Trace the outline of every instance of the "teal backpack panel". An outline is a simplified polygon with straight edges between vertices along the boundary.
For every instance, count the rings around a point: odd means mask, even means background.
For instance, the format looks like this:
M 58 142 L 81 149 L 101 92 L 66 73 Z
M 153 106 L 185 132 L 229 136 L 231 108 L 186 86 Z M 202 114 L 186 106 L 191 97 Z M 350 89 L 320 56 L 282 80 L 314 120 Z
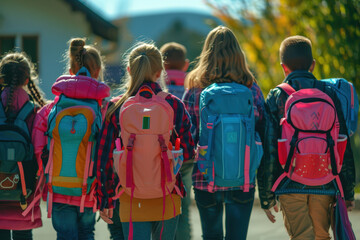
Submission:
M 334 89 L 341 103 L 343 112 L 347 127 L 348 131 L 348 135 L 351 136 L 356 132 L 357 126 L 359 107 L 359 102 L 357 94 L 353 84 L 342 78 L 333 78 L 327 79 L 320 80 L 326 83 Z
M 200 97 L 200 111 L 199 150 L 198 168 L 205 176 L 209 183 L 213 182 L 215 186 L 228 187 L 244 186 L 245 156 L 246 145 L 250 148 L 250 161 L 249 166 L 250 184 L 255 184 L 255 174 L 260 162 L 263 152 L 260 139 L 255 132 L 255 120 L 253 104 L 253 98 L 251 90 L 245 86 L 235 83 L 214 83 L 203 90 Z
M 62 155 L 62 161 L 60 173 L 60 177 L 77 177 L 76 168 L 76 161 L 78 154 L 79 147 L 88 127 L 88 122 L 86 118 L 83 114 L 78 114 L 74 116 L 65 115 L 60 119 L 58 124 Z M 59 99 L 50 112 L 48 118 L 48 129 L 47 133 L 48 137 L 48 148 L 50 151 L 50 143 L 53 136 L 53 131 L 56 125 L 56 118 L 58 114 L 67 109 L 73 107 L 81 107 L 91 109 L 95 114 L 94 122 L 92 123 L 89 141 L 93 142 L 92 148 L 90 165 L 92 164 L 96 142 L 95 141 L 102 124 L 102 118 L 101 109 L 97 101 L 92 99 L 76 99 L 67 97 L 64 95 L 60 95 Z M 55 186 L 53 186 L 53 192 L 70 196 L 81 196 L 82 192 L 81 188 L 70 188 Z M 92 182 L 95 180 L 95 176 L 87 178 L 88 186 L 87 193 L 89 193 Z

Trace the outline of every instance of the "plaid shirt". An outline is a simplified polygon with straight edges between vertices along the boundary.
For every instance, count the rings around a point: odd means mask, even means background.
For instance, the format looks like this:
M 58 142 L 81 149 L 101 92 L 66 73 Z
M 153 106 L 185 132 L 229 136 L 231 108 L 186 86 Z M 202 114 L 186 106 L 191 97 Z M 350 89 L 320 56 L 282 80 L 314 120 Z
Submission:
M 200 95 L 203 89 L 197 88 L 193 88 L 186 91 L 183 97 L 183 102 L 191 117 L 192 125 L 191 131 L 195 144 L 197 144 L 199 140 L 199 109 Z M 262 140 L 263 139 L 265 130 L 265 123 L 266 115 L 264 103 L 264 98 L 262 93 L 258 85 L 255 82 L 251 88 L 253 94 L 254 104 L 254 111 L 256 124 L 255 129 L 259 134 Z M 201 172 L 198 169 L 197 164 L 195 164 L 192 177 L 194 188 L 202 190 L 208 191 L 208 183 Z M 243 187 L 221 187 L 214 185 L 214 191 L 218 191 L 241 190 Z M 250 187 L 255 187 L 254 185 Z
M 112 197 L 115 195 L 115 189 L 117 181 L 115 177 L 113 165 L 113 151 L 115 148 L 115 141 L 119 135 L 120 129 L 119 121 L 120 107 L 111 115 L 110 121 L 104 121 L 103 125 L 98 138 L 97 145 L 97 155 L 95 159 L 97 170 L 96 175 L 98 180 L 97 193 L 97 204 L 99 209 L 108 208 L 113 208 L 114 206 Z M 170 140 L 175 146 L 175 141 L 177 137 L 176 132 L 181 140 L 181 147 L 183 150 L 184 162 L 190 159 L 194 158 L 194 143 L 190 132 L 191 124 L 190 117 L 183 103 L 173 95 L 169 94 L 165 99 L 172 107 L 174 111 L 174 122 L 175 130 Z M 156 95 L 161 89 L 157 83 L 151 82 L 145 82 L 144 85 L 150 86 Z M 186 193 L 182 182 L 180 174 L 178 174 L 176 184 L 179 188 L 184 197 Z M 150 97 L 148 92 L 144 92 L 140 94 L 144 97 Z M 113 100 L 111 104 L 113 104 L 118 98 Z M 172 193 L 176 193 L 175 188 Z

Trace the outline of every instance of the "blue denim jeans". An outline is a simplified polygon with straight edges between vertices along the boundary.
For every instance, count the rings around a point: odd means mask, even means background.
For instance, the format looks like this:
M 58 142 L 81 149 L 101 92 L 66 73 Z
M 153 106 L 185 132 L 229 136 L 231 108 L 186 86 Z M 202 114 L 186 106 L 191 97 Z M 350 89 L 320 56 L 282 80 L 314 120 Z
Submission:
M 113 211 L 113 218 L 110 219 L 113 221 L 113 224 L 108 224 L 108 228 L 110 233 L 110 239 L 113 240 L 123 240 L 125 239 L 123 233 L 122 224 L 120 220 L 119 211 L 119 200 L 117 200 L 116 203 L 115 207 Z
M 163 221 L 145 222 L 133 222 L 133 240 L 148 240 L 152 239 L 155 240 L 159 240 L 161 231 L 163 227 L 163 230 L 161 235 L 161 239 L 166 240 L 173 240 L 175 237 L 176 230 L 178 222 L 179 216 L 175 216 L 177 217 L 167 220 Z M 124 222 L 122 223 L 124 234 L 125 239 L 128 239 L 129 231 L 129 222 Z
M 57 240 L 93 240 L 94 238 L 95 213 L 94 213 L 92 208 L 85 208 L 84 212 L 80 214 L 80 208 L 76 206 L 58 203 L 53 203 L 52 218 L 52 222 L 53 226 L 57 233 Z
M 248 192 L 246 193 L 240 190 L 230 191 L 220 191 L 212 193 L 195 189 L 195 199 L 200 215 L 203 237 L 204 240 L 224 240 L 223 223 L 223 216 L 224 204 L 225 206 L 225 221 L 226 233 L 225 240 L 246 240 L 249 222 L 254 200 L 254 195 L 255 189 L 253 188 Z
M 32 230 L 1 230 L 0 228 L 0 239 L 3 240 L 32 240 L 33 238 L 32 234 Z M 11 236 L 12 234 L 12 238 Z

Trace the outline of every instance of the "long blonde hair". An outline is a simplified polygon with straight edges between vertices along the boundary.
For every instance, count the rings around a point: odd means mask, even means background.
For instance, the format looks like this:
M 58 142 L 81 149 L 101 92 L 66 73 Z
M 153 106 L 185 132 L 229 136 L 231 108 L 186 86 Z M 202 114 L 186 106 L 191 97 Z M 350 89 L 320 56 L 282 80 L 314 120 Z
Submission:
M 189 88 L 199 87 L 200 88 L 205 88 L 213 83 L 234 82 L 242 84 L 250 88 L 255 80 L 247 65 L 244 52 L 241 49 L 237 39 L 234 34 L 229 28 L 223 26 L 219 26 L 208 33 L 201 53 L 198 59 L 198 61 L 194 69 L 188 75 L 186 80 L 189 84 Z
M 125 92 L 122 96 L 114 105 L 110 106 L 106 114 L 106 120 L 109 121 L 110 117 L 115 111 L 118 108 L 130 97 L 133 96 L 140 87 L 145 81 L 154 81 L 154 75 L 158 72 L 164 70 L 162 56 L 158 48 L 154 44 L 144 43 L 139 43 L 134 47 L 130 53 L 127 58 L 127 66 L 128 70 L 126 73 L 124 84 L 121 88 Z M 159 80 L 160 86 L 166 91 L 164 80 L 162 77 Z

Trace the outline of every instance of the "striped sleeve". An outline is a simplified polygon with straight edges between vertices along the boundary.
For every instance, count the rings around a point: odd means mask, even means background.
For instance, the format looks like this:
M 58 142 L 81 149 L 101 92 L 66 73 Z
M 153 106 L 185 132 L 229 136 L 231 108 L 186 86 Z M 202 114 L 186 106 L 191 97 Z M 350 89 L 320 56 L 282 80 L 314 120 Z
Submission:
M 172 107 L 174 111 L 174 120 L 175 132 L 172 136 L 171 141 L 174 144 L 176 136 L 180 138 L 181 147 L 183 150 L 184 162 L 190 159 L 193 159 L 195 154 L 194 149 L 194 143 L 191 132 L 191 125 L 190 116 L 185 107 L 184 103 L 179 99 L 171 95 L 169 95 L 166 99 Z
M 96 175 L 98 183 L 97 186 L 97 205 L 98 209 L 110 208 L 114 208 L 112 197 L 114 196 L 116 184 L 115 179 L 115 174 L 113 170 L 113 151 L 115 147 L 115 141 L 119 133 L 118 120 L 119 112 L 118 108 L 111 117 L 110 121 L 105 120 L 100 131 L 98 138 L 96 149 L 96 156 L 95 160 L 96 164 Z

